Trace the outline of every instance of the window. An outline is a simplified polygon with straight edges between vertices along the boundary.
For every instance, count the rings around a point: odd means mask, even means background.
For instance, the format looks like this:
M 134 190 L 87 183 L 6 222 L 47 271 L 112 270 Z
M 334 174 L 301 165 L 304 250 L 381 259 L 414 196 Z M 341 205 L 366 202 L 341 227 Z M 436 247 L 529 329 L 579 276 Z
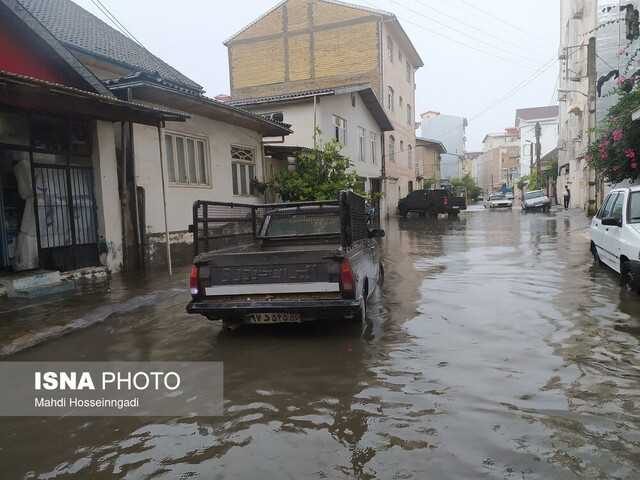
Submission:
M 378 141 L 376 133 L 372 132 L 370 132 L 370 149 L 369 153 L 371 161 L 373 165 L 377 164 L 377 143 Z
M 210 186 L 206 143 L 205 140 L 176 134 L 165 134 L 165 151 L 169 183 L 177 185 L 206 186 Z
M 388 153 L 389 161 L 391 162 L 395 162 L 395 138 L 392 134 L 389 138 L 389 144 L 388 149 L 389 155 Z
M 403 98 L 401 95 L 399 98 L 399 106 L 400 112 L 401 112 L 404 106 Z
M 411 105 L 408 104 L 407 107 L 407 122 L 409 126 L 412 126 L 414 121 L 412 109 Z
M 640 192 L 632 192 L 630 197 L 628 211 L 628 217 L 627 219 L 628 223 L 640 223 Z
M 410 168 L 410 170 L 413 166 L 413 147 L 412 145 L 408 145 L 408 168 Z
M 394 45 L 392 40 L 390 36 L 387 36 L 387 47 L 389 59 L 389 61 L 393 63 L 394 51 Z
M 347 145 L 347 123 L 345 119 L 336 115 L 333 116 L 334 128 L 334 137 L 336 141 L 343 145 Z
M 366 156 L 366 132 L 364 128 L 358 126 L 358 158 L 361 162 L 365 162 Z
M 395 101 L 394 90 L 391 86 L 387 86 L 387 107 L 389 111 L 394 111 L 394 103 Z
M 412 82 L 412 68 L 409 62 L 407 60 L 406 65 L 406 78 L 407 82 L 411 84 Z
M 612 208 L 611 215 L 610 216 L 621 222 L 623 222 L 622 221 L 624 202 L 625 195 L 622 193 L 620 193 L 617 198 L 615 203 L 614 203 Z
M 356 106 L 356 95 L 357 94 L 353 93 L 351 95 L 351 103 L 353 108 L 357 107 Z
M 401 64 L 403 60 L 403 56 L 401 51 L 399 48 L 398 53 L 398 59 Z
M 245 196 L 254 195 L 254 187 L 253 182 L 255 179 L 255 148 L 242 146 L 231 145 L 232 171 L 233 195 Z
M 400 143 L 400 152 L 404 152 L 404 141 L 401 140 Z
M 603 204 L 596 217 L 600 219 L 609 217 L 618 194 L 614 192 L 608 195 Z

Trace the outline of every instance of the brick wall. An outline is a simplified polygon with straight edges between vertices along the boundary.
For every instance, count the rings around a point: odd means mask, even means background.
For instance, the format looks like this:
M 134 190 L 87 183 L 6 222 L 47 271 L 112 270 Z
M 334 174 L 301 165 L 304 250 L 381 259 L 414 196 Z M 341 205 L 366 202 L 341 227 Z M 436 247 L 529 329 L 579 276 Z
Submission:
M 381 17 L 362 10 L 313 0 L 290 0 L 248 27 L 228 43 L 230 64 L 231 94 L 235 99 L 278 94 L 361 83 L 370 84 L 378 94 L 380 86 L 379 33 Z

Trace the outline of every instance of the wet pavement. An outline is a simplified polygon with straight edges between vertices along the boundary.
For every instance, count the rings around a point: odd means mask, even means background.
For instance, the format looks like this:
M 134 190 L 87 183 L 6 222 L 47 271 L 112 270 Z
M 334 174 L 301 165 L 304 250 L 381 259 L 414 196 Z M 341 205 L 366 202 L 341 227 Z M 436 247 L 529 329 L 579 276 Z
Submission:
M 54 418 L 0 419 L 0 479 L 126 478 L 279 479 L 323 478 L 448 479 L 640 479 L 640 298 L 622 289 L 614 274 L 594 265 L 588 252 L 587 220 L 577 211 L 540 214 L 476 209 L 455 220 L 414 218 L 390 221 L 384 241 L 386 284 L 369 306 L 369 321 L 363 327 L 334 325 L 291 328 L 256 328 L 227 334 L 215 323 L 183 313 L 187 295 L 181 290 L 183 279 L 161 282 L 148 301 L 112 312 L 105 320 L 11 356 L 15 360 L 218 360 L 224 361 L 225 416 L 218 418 Z

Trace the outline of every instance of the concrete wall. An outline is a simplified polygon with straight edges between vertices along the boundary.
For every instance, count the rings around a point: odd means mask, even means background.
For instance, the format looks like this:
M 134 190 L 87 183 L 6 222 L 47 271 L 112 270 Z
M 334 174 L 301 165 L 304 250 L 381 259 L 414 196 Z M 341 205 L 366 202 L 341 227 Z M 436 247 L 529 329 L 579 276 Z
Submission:
M 319 143 L 326 143 L 334 138 L 333 115 L 337 115 L 347 120 L 347 141 L 343 148 L 342 153 L 349 158 L 355 170 L 360 177 L 367 178 L 381 178 L 381 130 L 358 93 L 354 93 L 355 99 L 355 108 L 352 103 L 352 94 L 345 94 L 320 97 L 317 106 L 317 125 L 321 132 L 319 139 Z M 298 146 L 313 148 L 313 100 L 302 103 L 286 103 L 252 107 L 251 110 L 258 113 L 283 112 L 284 122 L 292 125 L 293 134 L 285 138 L 284 146 Z M 366 133 L 365 142 L 365 162 L 359 161 L 358 127 L 363 127 Z M 377 137 L 375 163 L 371 159 L 369 143 L 369 133 L 374 133 Z M 366 187 L 368 192 L 370 186 L 368 181 Z
M 530 165 L 536 161 L 535 144 L 532 151 L 530 142 L 536 143 L 535 126 L 539 120 L 541 127 L 541 158 L 558 146 L 558 142 L 559 126 L 557 117 L 552 119 L 547 119 L 524 121 L 520 121 L 520 173 L 522 176 L 529 175 L 530 171 Z M 533 159 L 530 157 L 533 151 Z
M 597 24 L 597 0 L 561 0 L 560 5 L 561 16 L 560 41 L 560 54 L 569 53 L 567 62 L 562 62 L 559 74 L 559 90 L 569 90 L 571 92 L 559 95 L 559 162 L 560 175 L 557 182 L 559 192 L 564 190 L 564 186 L 568 185 L 571 191 L 571 207 L 589 210 L 589 199 L 596 196 L 590 186 L 593 174 L 586 161 L 585 156 L 588 145 L 593 136 L 591 129 L 595 127 L 595 112 L 590 112 L 588 97 L 578 92 L 586 94 L 595 94 L 594 86 L 587 76 L 588 50 L 586 46 L 579 48 L 571 48 L 576 45 L 586 45 Z M 567 76 L 567 71 L 575 73 Z
M 192 242 L 192 236 L 186 232 L 192 221 L 192 205 L 197 200 L 224 201 L 235 201 L 241 203 L 255 203 L 263 201 L 261 196 L 234 196 L 232 186 L 231 159 L 231 145 L 239 145 L 251 147 L 256 150 L 256 179 L 263 180 L 262 137 L 256 132 L 193 114 L 185 123 L 175 122 L 168 122 L 164 132 L 182 134 L 206 140 L 210 176 L 210 186 L 194 186 L 172 185 L 168 183 L 166 157 L 164 167 L 167 204 L 168 231 L 173 232 L 172 243 L 185 244 Z M 134 131 L 136 166 L 136 184 L 145 190 L 145 225 L 148 253 L 158 252 L 156 245 L 164 230 L 164 220 L 158 132 L 156 128 L 135 124 Z
M 406 65 L 410 58 L 408 51 L 403 48 L 401 40 L 389 25 L 383 22 L 382 35 L 382 80 L 383 104 L 395 130 L 385 134 L 386 158 L 385 164 L 386 175 L 390 179 L 386 182 L 385 195 L 385 201 L 388 211 L 392 213 L 396 211 L 398 201 L 408 194 L 410 181 L 416 188 L 415 157 L 415 147 L 416 143 L 415 126 L 415 65 L 410 64 L 410 75 L 407 81 L 407 74 Z M 394 106 L 390 109 L 387 100 L 387 86 L 392 86 L 394 93 Z M 395 162 L 391 161 L 389 153 L 391 134 L 395 139 Z M 388 47 L 390 39 L 393 46 L 393 62 L 390 57 Z M 407 105 L 411 110 L 411 122 L 407 116 Z M 413 150 L 413 160 L 409 155 L 409 145 Z M 401 141 L 404 148 L 401 148 Z
M 123 256 L 122 235 L 122 220 L 118 184 L 117 165 L 115 143 L 114 126 L 111 122 L 97 121 L 95 131 L 93 151 L 93 163 L 96 189 L 95 193 L 97 204 L 98 236 L 106 242 L 108 252 L 100 261 L 112 272 L 116 272 L 122 269 Z
M 360 9 L 314 0 L 289 0 L 252 24 L 228 43 L 231 93 L 234 98 L 256 97 L 319 88 L 362 83 L 371 85 L 377 93 L 380 82 L 379 53 L 379 25 L 382 17 Z

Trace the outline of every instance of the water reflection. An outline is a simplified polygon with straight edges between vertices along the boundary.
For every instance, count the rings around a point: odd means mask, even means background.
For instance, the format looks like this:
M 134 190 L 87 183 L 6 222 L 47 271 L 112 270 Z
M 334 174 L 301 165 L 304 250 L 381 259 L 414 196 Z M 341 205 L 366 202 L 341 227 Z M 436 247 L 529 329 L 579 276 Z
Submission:
M 228 335 L 213 323 L 183 314 L 185 295 L 177 290 L 140 309 L 18 355 L 15 359 L 222 360 L 225 368 L 225 416 L 221 418 L 61 419 L 3 419 L 0 440 L 3 474 L 9 478 L 454 478 L 568 479 L 573 478 L 638 478 L 640 474 L 640 299 L 620 288 L 616 277 L 590 262 L 585 217 L 572 212 L 523 215 L 515 211 L 475 211 L 456 218 L 390 220 L 384 244 L 386 282 L 369 309 L 369 322 L 362 326 L 340 322 L 319 327 L 251 329 Z

